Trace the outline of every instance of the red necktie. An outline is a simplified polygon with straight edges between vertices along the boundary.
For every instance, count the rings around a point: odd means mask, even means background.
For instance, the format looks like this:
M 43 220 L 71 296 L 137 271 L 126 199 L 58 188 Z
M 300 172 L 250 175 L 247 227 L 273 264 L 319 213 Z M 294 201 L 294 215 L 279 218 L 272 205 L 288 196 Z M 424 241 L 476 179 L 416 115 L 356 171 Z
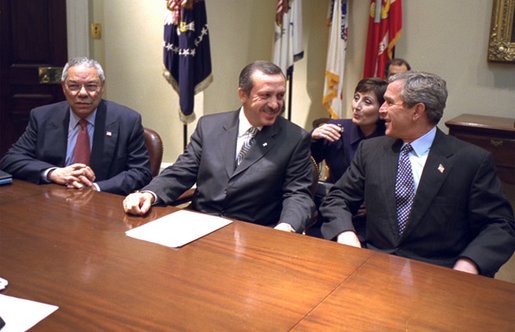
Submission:
M 73 156 L 73 163 L 81 163 L 89 165 L 90 157 L 90 148 L 88 130 L 87 126 L 88 122 L 84 119 L 80 119 L 79 123 L 80 129 L 75 146 Z

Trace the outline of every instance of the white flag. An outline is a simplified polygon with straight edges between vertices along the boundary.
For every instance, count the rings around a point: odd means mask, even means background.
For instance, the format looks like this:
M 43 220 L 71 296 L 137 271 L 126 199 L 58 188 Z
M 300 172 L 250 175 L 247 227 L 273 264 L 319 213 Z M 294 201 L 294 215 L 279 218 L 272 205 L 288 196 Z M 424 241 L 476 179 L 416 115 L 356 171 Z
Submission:
M 273 62 L 280 67 L 286 75 L 293 73 L 293 63 L 298 60 L 302 59 L 303 55 L 302 18 L 302 0 L 278 0 L 276 15 Z
M 328 18 L 328 22 L 330 22 L 330 31 L 324 83 L 323 104 L 332 119 L 343 118 L 343 92 L 342 90 L 346 47 L 348 36 L 348 27 L 347 4 L 347 0 L 332 0 L 330 6 Z

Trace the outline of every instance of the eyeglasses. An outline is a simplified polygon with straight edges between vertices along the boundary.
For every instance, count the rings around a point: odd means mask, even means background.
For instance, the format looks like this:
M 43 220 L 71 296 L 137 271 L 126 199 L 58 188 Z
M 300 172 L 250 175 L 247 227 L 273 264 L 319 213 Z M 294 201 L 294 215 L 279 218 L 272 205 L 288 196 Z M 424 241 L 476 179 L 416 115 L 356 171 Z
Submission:
M 87 92 L 96 92 L 100 89 L 100 84 L 96 83 L 87 83 L 83 84 L 75 83 L 67 83 L 66 85 L 67 89 L 71 91 L 76 93 L 81 91 L 83 87 Z

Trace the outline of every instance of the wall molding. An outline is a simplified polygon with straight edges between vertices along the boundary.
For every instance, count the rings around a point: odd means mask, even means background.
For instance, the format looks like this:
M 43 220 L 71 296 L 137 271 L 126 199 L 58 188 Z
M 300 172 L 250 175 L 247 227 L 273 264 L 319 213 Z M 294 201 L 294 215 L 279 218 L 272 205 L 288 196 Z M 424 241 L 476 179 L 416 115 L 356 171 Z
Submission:
M 89 7 L 88 0 L 66 0 L 67 30 L 68 56 L 69 59 L 74 57 L 83 56 L 90 57 L 89 32 Z

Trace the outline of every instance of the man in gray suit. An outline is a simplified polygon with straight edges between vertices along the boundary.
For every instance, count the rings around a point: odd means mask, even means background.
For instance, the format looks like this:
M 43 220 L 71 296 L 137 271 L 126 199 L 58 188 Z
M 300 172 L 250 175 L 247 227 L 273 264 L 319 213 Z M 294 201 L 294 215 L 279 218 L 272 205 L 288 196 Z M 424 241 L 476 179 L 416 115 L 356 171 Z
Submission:
M 515 248 L 515 228 L 512 208 L 502 193 L 492 157 L 487 151 L 444 134 L 436 127 L 443 114 L 447 97 L 446 82 L 437 75 L 419 72 L 407 72 L 391 76 L 380 112 L 386 123 L 386 136 L 363 141 L 359 147 L 349 169 L 331 189 L 320 209 L 324 223 L 321 230 L 326 239 L 336 239 L 339 243 L 360 247 L 352 222 L 352 216 L 364 200 L 367 204 L 366 247 L 388 253 L 449 267 L 466 272 L 491 276 L 512 256 Z
M 310 188 L 312 181 L 312 170 L 310 160 L 310 135 L 304 130 L 280 116 L 284 109 L 285 77 L 280 68 L 270 62 L 258 61 L 246 66 L 240 73 L 238 93 L 243 106 L 239 110 L 204 116 L 200 119 L 185 152 L 177 160 L 174 164 L 165 170 L 140 192 L 127 196 L 123 203 L 124 209 L 129 214 L 142 215 L 147 213 L 153 204 L 171 204 L 186 190 L 196 183 L 197 187 L 191 206 L 194 210 L 274 227 L 285 231 L 302 232 L 314 209 Z M 257 135 L 249 134 L 249 128 L 257 128 Z M 240 155 L 241 151 L 248 151 L 244 156 Z

